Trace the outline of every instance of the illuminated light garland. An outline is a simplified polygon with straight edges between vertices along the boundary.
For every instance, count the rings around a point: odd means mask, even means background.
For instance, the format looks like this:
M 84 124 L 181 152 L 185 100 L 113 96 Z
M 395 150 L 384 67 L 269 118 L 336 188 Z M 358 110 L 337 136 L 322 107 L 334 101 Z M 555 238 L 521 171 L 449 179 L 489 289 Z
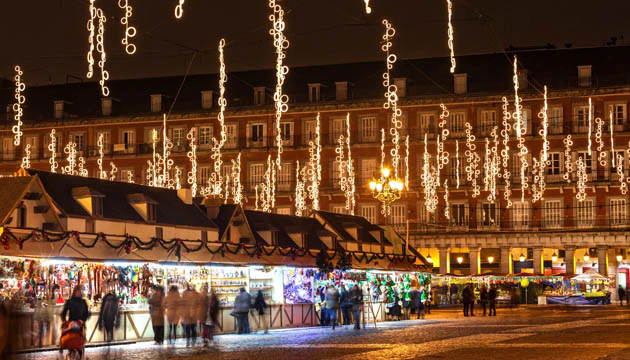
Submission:
M 225 97 L 225 84 L 227 80 L 226 68 L 224 58 L 224 52 L 225 40 L 221 39 L 219 42 L 218 48 L 220 68 L 218 85 L 219 83 L 219 100 L 218 98 L 219 111 L 217 117 L 219 123 L 220 133 L 220 138 L 218 141 L 214 136 L 212 139 L 212 153 L 211 157 L 214 161 L 214 168 L 210 178 L 211 187 L 210 191 L 211 195 L 221 198 L 223 197 L 222 190 L 224 180 L 222 177 L 221 170 L 223 162 L 221 153 L 227 139 L 225 121 L 225 110 L 227 105 L 227 101 Z
M 73 175 L 78 175 L 77 167 L 76 146 L 75 142 L 70 141 L 64 148 L 64 152 L 67 156 L 66 161 L 67 159 L 68 165 L 62 167 L 62 174 Z
M 260 196 L 261 204 L 261 209 L 263 212 L 270 213 L 275 206 L 275 200 L 273 196 L 275 189 L 275 185 L 273 180 L 275 179 L 275 167 L 271 159 L 271 155 L 268 155 L 267 168 L 264 174 L 264 183 L 260 184 L 261 188 Z
M 545 176 L 545 172 L 546 168 L 549 164 L 548 156 L 548 152 L 550 148 L 548 138 L 548 108 L 547 87 L 544 85 L 544 99 L 543 106 L 537 115 L 541 120 L 542 127 L 538 133 L 543 138 L 542 147 L 540 154 L 540 160 L 533 158 L 532 171 L 533 178 L 532 187 L 532 202 L 534 203 L 543 198 L 546 189 Z
M 383 169 L 385 164 L 385 159 L 386 155 L 385 150 L 385 139 L 386 141 L 385 129 L 383 128 L 381 128 L 381 164 L 380 168 Z
M 14 135 L 14 145 L 19 147 L 21 140 L 23 133 L 21 129 L 23 124 L 22 120 L 23 112 L 22 106 L 25 102 L 25 97 L 22 93 L 24 92 L 26 87 L 24 82 L 22 80 L 23 71 L 22 71 L 20 66 L 14 66 L 15 74 L 14 78 L 15 84 L 15 93 L 14 97 L 16 101 L 12 106 L 12 109 L 14 113 L 14 119 L 17 124 L 12 127 L 12 131 Z
M 162 164 L 161 165 L 162 174 L 159 181 L 160 187 L 173 189 L 175 185 L 173 179 L 170 179 L 170 171 L 174 163 L 173 159 L 170 159 L 171 151 L 173 144 L 171 140 L 167 136 L 166 113 L 163 116 L 163 136 L 162 140 L 163 150 Z
M 563 179 L 568 182 L 566 183 L 571 183 L 571 175 L 574 171 L 573 163 L 571 160 L 571 148 L 573 144 L 572 138 L 569 133 L 563 141 L 565 146 L 564 157 L 564 163 L 565 171 L 563 175 Z
M 456 64 L 454 52 L 454 30 L 452 24 L 452 0 L 446 0 L 447 4 L 448 18 L 448 25 L 447 29 L 448 41 L 448 45 L 450 52 L 450 59 L 451 63 L 450 72 L 453 73 L 455 72 Z
M 318 112 L 316 119 L 316 127 L 315 131 L 316 133 L 315 142 L 309 140 L 309 160 L 307 172 L 309 183 L 307 188 L 308 192 L 308 197 L 312 202 L 312 210 L 320 210 L 320 198 L 319 200 L 321 177 L 321 145 L 320 122 L 320 115 Z M 349 128 L 349 120 L 348 122 L 348 130 Z
M 197 193 L 198 189 L 197 178 L 197 147 L 195 133 L 195 129 L 193 126 L 187 134 L 187 138 L 189 141 L 190 150 L 187 152 L 187 156 L 190 161 L 191 165 L 191 170 L 187 174 L 187 183 L 191 185 L 192 196 L 195 197 Z
M 468 182 L 470 182 L 472 186 L 473 196 L 475 198 L 480 195 L 480 187 L 478 183 L 478 178 L 480 174 L 480 170 L 478 168 L 480 162 L 480 158 L 476 151 L 476 146 L 474 142 L 476 138 L 472 133 L 472 125 L 466 121 L 465 125 L 466 143 L 465 157 L 466 155 L 466 162 L 467 164 L 465 168 Z
M 175 189 L 177 190 L 181 189 L 181 177 L 182 173 L 181 169 L 177 166 L 175 166 L 174 185 Z
M 85 157 L 79 157 L 78 160 L 78 175 L 82 177 L 88 177 L 89 175 L 87 168 L 85 167 L 86 161 L 84 158 Z
M 445 205 L 444 214 L 445 218 L 450 220 L 450 211 L 449 194 L 448 179 L 446 179 L 445 178 L 443 188 L 444 186 L 444 195 Z
M 510 137 L 509 135 L 512 130 L 511 120 L 512 118 L 512 114 L 509 110 L 509 102 L 507 97 L 502 97 L 503 106 L 502 104 L 503 115 L 502 124 L 503 126 L 501 132 L 503 147 L 501 151 L 501 156 L 503 171 L 502 175 L 504 182 L 504 187 L 503 196 L 506 202 L 506 208 L 510 208 L 513 204 L 511 200 L 512 191 L 511 186 L 511 173 L 509 167 L 510 149 L 509 145 Z
M 370 6 L 369 5 L 370 0 L 363 0 L 365 5 L 365 10 L 366 14 L 371 14 L 372 10 Z
M 130 26 L 130 19 L 133 15 L 133 9 L 131 5 L 129 5 L 129 0 L 118 0 L 118 7 L 124 10 L 124 16 L 121 18 L 120 23 L 125 26 L 124 38 L 120 42 L 125 46 L 125 50 L 127 54 L 132 55 L 136 52 L 136 45 L 130 42 L 129 39 L 135 37 L 137 33 L 136 27 Z
M 425 201 L 425 206 L 428 212 L 434 213 L 437 207 L 438 202 L 437 189 L 439 185 L 437 181 L 437 169 L 431 165 L 431 156 L 428 151 L 428 146 L 427 135 L 425 132 L 424 143 L 423 166 L 421 177 L 421 183 L 423 190 Z
M 102 179 L 107 179 L 107 173 L 103 170 L 104 152 L 104 137 L 103 133 L 100 133 L 97 141 L 97 145 L 98 149 L 99 157 L 97 160 L 99 178 Z
M 337 145 L 335 149 L 337 166 L 338 176 L 340 188 L 345 194 L 347 179 L 346 175 L 345 175 L 347 168 L 345 164 L 345 139 L 344 135 L 340 135 L 337 141 Z
M 577 186 L 578 190 L 576 194 L 576 198 L 580 203 L 586 199 L 586 186 L 588 179 L 588 175 L 586 169 L 586 165 L 584 160 L 582 156 L 579 156 L 576 163 L 577 171 Z
M 134 174 L 132 170 L 128 170 L 130 171 L 127 171 L 127 183 L 131 183 L 131 184 L 135 183 L 134 178 Z
M 178 0 L 178 5 L 176 5 L 174 12 L 175 18 L 180 19 L 183 15 L 183 6 L 185 2 L 185 0 Z
M 405 189 L 409 190 L 409 135 L 407 135 L 405 141 L 405 148 L 406 152 L 405 161 Z
M 449 160 L 449 153 L 444 150 L 444 142 L 448 139 L 449 131 L 447 127 L 447 120 L 449 116 L 449 112 L 447 108 L 444 104 L 440 104 L 442 111 L 440 115 L 440 121 L 438 126 L 441 130 L 441 142 L 440 140 L 440 136 L 438 136 L 437 147 L 437 155 L 436 159 L 437 163 L 437 181 L 439 185 L 440 181 L 440 174 L 442 169 L 448 164 Z
M 101 71 L 101 78 L 99 81 L 101 88 L 102 95 L 106 97 L 110 94 L 109 88 L 106 86 L 106 82 L 109 78 L 109 74 L 107 70 L 105 70 L 106 59 L 105 42 L 104 36 L 105 32 L 105 26 L 106 18 L 103 12 L 99 7 L 96 11 L 99 22 L 98 23 L 98 31 L 96 37 L 96 49 L 100 54 L 100 58 L 98 62 L 98 65 Z
M 285 28 L 284 15 L 284 11 L 280 5 L 276 4 L 276 0 L 269 0 L 269 6 L 274 12 L 268 17 L 272 24 L 269 34 L 273 37 L 273 42 L 276 49 L 276 75 L 277 81 L 275 89 L 274 97 L 276 113 L 275 115 L 276 125 L 276 139 L 277 151 L 276 166 L 281 170 L 281 155 L 283 151 L 282 142 L 282 133 L 281 124 L 282 114 L 288 112 L 288 104 L 289 98 L 287 94 L 283 94 L 283 86 L 289 70 L 288 66 L 283 64 L 286 57 L 285 51 L 289 46 L 289 42 L 284 33 Z
M 296 163 L 296 179 L 295 202 L 295 209 L 296 207 L 295 214 L 297 216 L 301 216 L 305 213 L 306 209 L 306 194 L 305 187 L 306 175 L 304 169 L 301 169 L 300 166 L 299 159 Z
M 228 202 L 230 191 L 230 186 L 229 188 L 230 181 L 231 179 L 229 174 L 226 174 L 225 179 L 225 191 L 224 204 L 227 204 Z
M 547 86 L 545 84 L 544 89 L 544 100 L 543 107 L 539 112 L 538 116 L 542 121 L 541 123 L 542 127 L 539 132 L 543 140 L 541 161 L 545 166 L 548 159 L 548 152 L 550 148 L 548 138 L 548 125 L 549 127 L 548 118 Z
M 397 58 L 396 54 L 390 54 L 390 50 L 392 46 L 392 40 L 395 35 L 395 29 L 385 18 L 382 22 L 385 27 L 385 32 L 382 38 L 384 42 L 381 48 L 386 54 L 386 70 L 383 76 L 383 85 L 385 88 L 385 95 L 386 101 L 384 104 L 384 109 L 392 109 L 390 133 L 392 137 L 392 142 L 393 146 L 390 152 L 392 159 L 392 165 L 394 174 L 394 178 L 398 179 L 398 171 L 400 159 L 400 131 L 403 125 L 401 119 L 402 111 L 398 106 L 397 86 L 391 83 L 390 70 L 392 70 Z
M 117 175 L 118 170 L 116 166 L 113 162 L 110 162 L 111 169 L 110 172 L 110 181 L 116 181 Z
M 544 192 L 546 188 L 545 179 L 545 163 L 541 160 L 541 162 L 534 156 L 532 167 L 533 180 L 531 188 L 532 192 L 532 202 L 534 203 L 543 198 Z M 541 159 L 542 159 L 543 155 L 541 150 Z
M 603 167 L 607 166 L 607 162 L 606 158 L 608 153 L 604 149 L 605 143 L 604 145 L 603 134 L 604 120 L 599 117 L 595 119 L 596 128 L 595 141 L 598 145 L 597 148 L 598 156 L 598 160 L 601 166 Z
M 459 143 L 457 139 L 456 141 L 456 188 L 459 189 L 460 185 L 460 177 L 459 170 L 460 166 L 459 153 Z
M 627 194 L 627 191 L 628 187 L 626 182 L 626 178 L 624 173 L 623 164 L 623 156 L 619 154 L 617 154 L 617 160 L 616 169 L 618 177 L 619 177 L 620 191 L 623 195 Z
M 497 178 L 501 177 L 501 160 L 498 153 L 498 130 L 497 126 L 494 126 L 491 132 L 491 137 L 493 138 L 492 145 L 487 153 L 489 156 L 488 165 L 489 171 L 488 182 L 488 186 L 489 194 L 487 198 L 489 202 L 495 203 L 497 196 Z M 488 147 L 488 139 L 486 143 Z
M 352 158 L 351 147 L 350 119 L 349 112 L 346 118 L 346 127 L 347 135 L 346 133 L 347 156 L 346 169 L 347 173 L 346 186 L 345 196 L 346 200 L 346 209 L 351 216 L 355 214 L 356 201 L 355 196 L 356 191 L 355 180 L 356 177 Z
M 232 189 L 233 202 L 236 204 L 242 205 L 244 201 L 243 188 L 241 181 L 241 154 L 239 151 L 236 162 L 234 159 L 231 160 L 232 164 L 231 175 L 232 173 L 232 180 L 233 184 Z
M 158 159 L 159 155 L 157 153 L 157 139 L 158 137 L 156 129 L 152 129 L 152 161 L 148 161 L 149 167 L 147 173 L 147 178 L 149 186 L 155 187 L 159 187 L 158 182 Z
M 589 104 L 588 123 L 588 143 L 587 152 L 590 157 L 591 155 L 592 138 L 591 140 L 592 133 L 592 100 L 589 96 Z
M 259 211 L 259 198 L 258 185 L 256 185 L 255 188 L 255 210 L 258 211 Z
M 87 55 L 88 71 L 86 77 L 91 79 L 93 76 L 95 60 L 94 61 L 95 39 L 95 26 L 94 22 L 97 17 L 97 11 L 95 5 L 94 7 L 95 0 L 90 0 L 89 10 L 90 18 L 87 22 L 88 37 L 89 49 Z
M 49 162 L 51 166 L 51 173 L 56 173 L 57 167 L 58 169 L 58 164 L 56 160 L 56 151 L 57 147 L 56 140 L 55 129 L 52 129 L 50 135 L 50 142 L 48 146 L 48 149 L 51 153 L 51 157 L 49 160 Z
M 31 144 L 26 144 L 25 148 L 24 149 L 24 156 L 22 159 L 21 164 L 21 168 L 25 169 L 29 169 L 31 166 L 30 157 L 31 159 Z
M 519 149 L 520 169 L 521 191 L 521 202 L 525 202 L 525 190 L 529 187 L 526 173 L 528 166 L 527 158 L 528 150 L 525 144 L 525 140 L 523 136 L 527 129 L 525 128 L 522 117 L 522 109 L 521 100 L 518 95 L 519 84 L 518 73 L 518 66 L 517 57 L 514 55 L 513 78 L 515 98 L 514 104 L 515 110 L 513 117 L 515 121 L 515 125 L 517 138 L 517 148 Z
M 612 166 L 615 167 L 615 159 L 614 153 L 615 155 L 614 140 L 613 134 L 614 136 L 613 119 L 613 115 L 612 108 L 611 108 L 609 113 L 610 123 L 609 127 L 610 129 L 611 153 L 612 155 L 613 153 L 612 160 Z

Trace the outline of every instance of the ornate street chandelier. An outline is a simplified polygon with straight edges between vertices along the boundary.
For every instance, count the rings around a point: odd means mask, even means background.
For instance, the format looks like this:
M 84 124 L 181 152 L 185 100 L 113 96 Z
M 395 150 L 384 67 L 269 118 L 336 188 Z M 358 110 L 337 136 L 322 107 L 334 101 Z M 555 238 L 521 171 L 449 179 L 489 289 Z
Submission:
M 391 203 L 401 198 L 401 195 L 404 188 L 404 182 L 391 174 L 391 171 L 387 168 L 381 168 L 381 175 L 379 179 L 373 179 L 369 184 L 370 189 L 374 198 L 378 200 L 382 203 L 382 209 L 381 211 L 383 215 L 390 215 L 391 211 Z

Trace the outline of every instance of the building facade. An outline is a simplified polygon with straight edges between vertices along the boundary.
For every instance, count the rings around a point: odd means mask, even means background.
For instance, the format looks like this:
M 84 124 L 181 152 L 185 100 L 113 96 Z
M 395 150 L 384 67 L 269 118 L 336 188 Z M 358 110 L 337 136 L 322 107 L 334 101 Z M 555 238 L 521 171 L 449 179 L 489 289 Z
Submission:
M 282 168 L 277 175 L 277 197 L 275 213 L 294 214 L 296 161 L 308 162 L 308 142 L 314 139 L 317 114 L 321 120 L 322 157 L 321 210 L 346 213 L 344 194 L 340 189 L 335 150 L 339 136 L 346 132 L 346 115 L 350 118 L 352 154 L 356 171 L 356 213 L 373 223 L 388 223 L 407 235 L 411 246 L 433 259 L 436 270 L 442 273 L 522 272 L 580 272 L 588 268 L 598 268 L 601 273 L 623 272 L 618 281 L 627 281 L 626 259 L 629 197 L 619 187 L 628 173 L 629 140 L 627 106 L 630 95 L 630 73 L 624 63 L 630 54 L 630 47 L 618 46 L 601 48 L 544 50 L 459 57 L 457 75 L 448 74 L 449 58 L 398 61 L 392 75 L 398 88 L 399 106 L 402 110 L 403 137 L 409 136 L 409 187 L 393 205 L 389 217 L 382 214 L 367 185 L 379 172 L 381 155 L 380 144 L 381 128 L 389 133 L 391 114 L 383 105 L 382 74 L 386 66 L 380 62 L 297 68 L 291 68 L 284 87 L 290 98 L 289 111 L 282 116 Z M 76 143 L 90 176 L 97 176 L 97 139 L 103 134 L 106 172 L 112 161 L 118 169 L 117 180 L 145 183 L 148 160 L 152 157 L 153 128 L 161 132 L 163 113 L 168 113 L 167 134 L 173 142 L 172 157 L 185 175 L 189 171 L 187 131 L 195 127 L 199 146 L 198 182 L 206 183 L 214 169 L 210 156 L 213 136 L 218 136 L 216 74 L 172 78 L 111 81 L 111 98 L 99 98 L 98 85 L 93 83 L 27 87 L 23 144 L 31 144 L 31 167 L 38 169 L 50 169 L 50 131 L 55 128 L 58 162 L 64 165 L 63 145 L 70 140 Z M 273 71 L 255 71 L 228 74 L 224 171 L 227 175 L 232 160 L 242 154 L 242 180 L 248 200 L 244 208 L 254 209 L 255 185 L 262 183 L 268 155 L 275 157 L 275 112 L 272 99 Z M 520 160 L 513 130 L 510 134 L 508 169 L 511 173 L 512 207 L 504 197 L 505 179 L 495 177 L 498 185 L 496 199 L 490 199 L 483 182 L 486 137 L 492 143 L 492 130 L 496 125 L 499 135 L 503 125 L 503 96 L 509 101 L 509 112 L 514 113 L 513 54 L 518 57 L 518 79 L 528 166 L 524 173 L 531 184 L 533 158 L 538 158 L 542 147 L 540 110 L 543 106 L 543 86 L 548 86 L 549 158 L 545 171 L 546 189 L 542 198 L 533 202 L 531 186 L 521 198 Z M 424 145 L 435 160 L 436 147 L 442 103 L 450 110 L 446 125 L 450 136 L 442 143 L 450 161 L 441 169 L 436 211 L 427 211 L 422 183 Z M 0 136 L 2 140 L 0 172 L 13 174 L 24 155 L 24 145 L 15 148 L 11 131 L 13 114 L 7 110 Z M 481 158 L 478 196 L 467 176 L 466 149 L 466 125 L 470 123 L 477 154 Z M 578 201 L 577 170 L 564 177 L 570 167 L 575 169 L 580 158 L 583 165 L 586 199 Z M 602 118 L 602 148 L 596 140 L 596 118 Z M 565 138 L 571 134 L 573 146 L 566 153 Z M 444 179 L 449 181 L 448 205 L 445 200 Z M 2 95 L 5 105 L 11 105 L 11 92 Z M 386 151 L 391 150 L 391 137 L 387 135 Z M 611 138 L 615 148 L 615 157 L 611 156 Z M 611 164 L 622 162 L 621 171 Z

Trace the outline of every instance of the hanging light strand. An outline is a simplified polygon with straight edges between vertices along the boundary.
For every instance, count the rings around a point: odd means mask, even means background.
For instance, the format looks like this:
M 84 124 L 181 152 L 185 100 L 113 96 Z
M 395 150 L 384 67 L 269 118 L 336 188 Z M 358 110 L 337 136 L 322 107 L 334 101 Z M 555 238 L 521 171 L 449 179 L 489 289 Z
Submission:
M 616 154 L 614 144 L 614 134 L 613 119 L 613 115 L 612 108 L 611 106 L 609 113 L 610 123 L 609 127 L 610 131 L 611 152 L 612 156 L 611 155 L 612 161 L 612 166 L 615 167 L 616 156 L 613 154 Z
M 371 14 L 372 10 L 370 6 L 370 0 L 363 0 L 363 1 L 365 5 L 365 10 L 366 14 Z
M 224 180 L 221 171 L 223 163 L 222 158 L 222 150 L 227 139 L 225 121 L 225 110 L 227 105 L 227 101 L 225 97 L 225 84 L 227 80 L 226 68 L 224 58 L 224 52 L 225 40 L 221 39 L 219 42 L 218 48 L 220 68 L 219 75 L 219 100 L 218 98 L 219 111 L 217 117 L 219 123 L 220 133 L 220 137 L 218 141 L 216 137 L 212 137 L 212 153 L 211 158 L 214 163 L 213 171 L 210 177 L 211 187 L 210 191 L 211 195 L 221 198 L 223 197 L 223 188 Z M 228 197 L 228 193 L 226 191 L 226 198 Z
M 127 183 L 131 183 L 131 184 L 135 183 L 134 178 L 134 172 L 132 170 L 128 170 L 127 173 Z
M 64 148 L 64 152 L 66 155 L 67 165 L 62 168 L 62 174 L 73 175 L 78 175 L 77 166 L 76 147 L 76 143 L 69 141 Z
M 25 169 L 29 169 L 31 166 L 31 161 L 30 163 L 31 155 L 31 144 L 26 144 L 25 148 L 24 149 L 24 155 L 21 162 L 21 168 Z
M 585 161 L 583 157 L 579 155 L 576 165 L 577 169 L 576 174 L 577 172 L 577 189 L 576 198 L 580 203 L 586 199 L 586 189 L 588 178 Z
M 174 13 L 176 19 L 181 19 L 183 15 L 183 6 L 185 2 L 185 0 L 178 0 L 178 3 L 175 8 Z
M 447 120 L 449 116 L 449 112 L 447 108 L 444 104 L 440 104 L 442 111 L 440 115 L 440 121 L 438 125 L 441 130 L 441 141 L 438 141 L 437 152 L 438 153 L 436 161 L 437 161 L 438 176 L 437 181 L 440 182 L 440 173 L 443 168 L 448 165 L 449 159 L 450 154 L 444 149 L 444 144 L 448 138 L 449 132 L 447 125 Z M 440 136 L 437 137 L 440 139 Z
M 105 70 L 106 59 L 105 40 L 105 29 L 106 17 L 103 12 L 104 11 L 100 8 L 97 9 L 98 24 L 98 28 L 96 38 L 96 50 L 100 53 L 100 58 L 98 64 L 101 74 L 101 78 L 99 81 L 101 88 L 102 95 L 105 97 L 109 96 L 110 92 L 108 86 L 106 86 L 106 82 L 109 78 L 109 74 L 107 70 Z
M 319 197 L 321 178 L 321 144 L 320 121 L 320 115 L 318 112 L 316 119 L 315 138 L 315 142 L 309 140 L 309 160 L 307 172 L 309 183 L 307 189 L 309 198 L 312 202 L 312 210 L 320 210 L 320 201 Z
M 454 30 L 452 24 L 452 0 L 446 0 L 447 3 L 448 21 L 447 33 L 448 37 L 448 45 L 450 52 L 450 59 L 451 63 L 450 72 L 455 73 L 456 63 L 454 52 Z
M 49 162 L 51 166 L 51 173 L 56 173 L 57 167 L 58 169 L 58 164 L 56 160 L 57 149 L 56 134 L 56 130 L 52 128 L 50 135 L 50 142 L 48 146 L 48 149 L 51 153 L 51 158 L 50 156 Z
M 346 209 L 350 215 L 354 215 L 355 211 L 356 203 L 355 195 L 356 191 L 355 182 L 355 173 L 352 156 L 351 149 L 351 136 L 350 121 L 350 117 L 349 112 L 346 117 L 346 136 L 345 140 L 347 148 L 347 152 L 346 171 L 347 175 L 345 196 L 346 200 Z
M 22 80 L 23 71 L 22 71 L 20 66 L 15 66 L 14 71 L 15 69 L 14 83 L 15 81 L 15 96 L 14 94 L 15 101 L 12 106 L 12 108 L 14 115 L 15 124 L 12 128 L 12 132 L 14 135 L 14 145 L 19 146 L 21 142 L 21 138 L 24 132 L 21 130 L 23 123 L 22 119 L 23 113 L 22 105 L 24 104 L 26 99 L 23 93 L 26 87 L 24 82 Z
M 405 153 L 406 151 L 405 160 L 405 190 L 406 188 L 408 192 L 409 190 L 409 135 L 407 135 L 405 141 Z
M 81 157 L 78 158 L 78 175 L 82 177 L 88 177 L 89 175 L 87 168 L 85 167 L 86 163 L 85 158 L 81 156 Z
M 95 60 L 94 61 L 95 39 L 95 21 L 97 18 L 97 12 L 96 8 L 94 4 L 96 0 L 90 0 L 89 11 L 90 17 L 87 23 L 88 39 L 89 49 L 87 55 L 88 71 L 86 77 L 91 78 L 93 77 Z
M 385 129 L 383 128 L 381 128 L 381 164 L 380 169 L 384 168 L 385 164 L 385 159 L 386 155 L 385 150 L 385 139 L 386 141 Z
M 276 162 L 278 169 L 281 169 L 281 157 L 283 150 L 282 144 L 283 138 L 282 130 L 281 126 L 282 114 L 288 112 L 288 103 L 289 99 L 288 95 L 283 93 L 283 86 L 289 70 L 288 66 L 283 63 L 286 56 L 285 50 L 289 47 L 289 42 L 284 33 L 285 28 L 284 15 L 284 11 L 280 5 L 276 4 L 276 0 L 269 0 L 269 6 L 274 12 L 268 17 L 272 24 L 272 27 L 269 32 L 273 38 L 273 42 L 276 50 L 276 77 L 277 79 L 274 96 L 276 114 L 275 115 L 277 155 Z
M 471 183 L 473 194 L 471 195 L 475 198 L 480 195 L 480 187 L 478 183 L 478 179 L 480 174 L 479 166 L 480 158 L 476 151 L 475 139 L 476 139 L 472 132 L 472 125 L 466 121 L 465 125 L 466 143 L 465 157 L 466 155 L 466 164 L 467 164 L 465 168 L 467 177 L 467 181 Z
M 385 95 L 386 101 L 384 104 L 384 109 L 391 109 L 391 121 L 390 134 L 392 137 L 392 143 L 393 147 L 390 151 L 392 158 L 392 165 L 394 174 L 394 178 L 398 178 L 398 171 L 400 159 L 400 131 L 402 128 L 402 111 L 398 106 L 398 101 L 397 86 L 393 84 L 390 75 L 390 70 L 392 70 L 397 58 L 396 54 L 389 53 L 392 46 L 392 41 L 396 31 L 388 20 L 385 18 L 382 22 L 385 27 L 385 32 L 382 38 L 384 42 L 381 48 L 386 54 L 386 70 L 383 76 L 383 85 L 385 88 Z
M 598 116 L 595 120 L 596 127 L 595 140 L 597 144 L 597 152 L 599 164 L 603 167 L 607 167 L 607 153 L 604 149 L 605 143 L 603 138 L 604 120 Z
M 620 187 L 620 191 L 623 195 L 627 195 L 627 190 L 628 188 L 625 175 L 623 165 L 624 161 L 624 156 L 621 154 L 617 154 L 616 171 L 618 176 Z M 615 154 L 614 152 L 611 154 Z
M 187 174 L 187 181 L 191 188 L 191 193 L 194 198 L 197 194 L 198 189 L 197 178 L 197 164 L 197 145 L 195 133 L 196 128 L 192 127 L 187 134 L 187 138 L 189 141 L 189 145 L 190 149 L 187 153 L 187 156 L 191 164 L 191 170 Z
M 110 181 L 115 181 L 117 177 L 118 169 L 114 163 L 112 162 L 110 162 L 111 169 L 110 172 Z
M 589 102 L 588 100 L 589 105 L 588 116 L 588 142 L 587 151 L 589 158 L 591 155 L 592 139 L 592 118 L 593 114 L 592 105 L 592 100 L 589 96 Z
M 444 198 L 445 202 L 444 215 L 447 220 L 450 220 L 450 209 L 449 194 L 448 179 L 446 179 L 445 178 L 443 188 L 444 186 Z
M 504 187 L 503 196 L 506 202 L 506 208 L 510 208 L 513 204 L 511 200 L 512 191 L 511 186 L 511 174 L 509 165 L 510 153 L 510 149 L 509 145 L 510 137 L 509 135 L 512 130 L 511 120 L 512 118 L 512 114 L 509 110 L 509 102 L 506 96 L 501 98 L 503 103 L 502 107 L 503 113 L 502 124 L 503 126 L 501 132 L 503 147 L 501 151 L 501 156 L 503 171 L 502 175 L 504 182 Z
M 132 55 L 137 51 L 136 45 L 129 40 L 137 35 L 137 30 L 134 26 L 130 26 L 130 20 L 133 15 L 133 9 L 131 5 L 129 5 L 129 0 L 118 0 L 118 6 L 124 11 L 124 15 L 121 18 L 120 23 L 125 26 L 124 36 L 121 42 L 125 47 L 126 54 Z
M 295 214 L 297 216 L 302 216 L 306 209 L 306 202 L 305 183 L 303 180 L 305 174 L 303 169 L 300 168 L 299 159 L 296 163 L 296 179 L 295 202 L 295 209 L 296 207 Z
M 459 174 L 460 169 L 459 150 L 459 142 L 460 141 L 456 140 L 456 184 L 456 188 L 459 189 L 460 185 L 460 172 Z
M 568 182 L 566 183 L 571 183 L 571 175 L 574 171 L 574 168 L 571 155 L 571 148 L 573 144 L 572 137 L 569 133 L 563 141 L 565 146 L 564 157 L 564 165 L 565 171 L 563 175 L 563 179 Z
M 518 93 L 519 86 L 518 67 L 517 57 L 514 56 L 513 74 L 514 92 L 515 98 L 514 105 L 515 109 L 513 117 L 515 121 L 517 140 L 517 148 L 519 149 L 520 169 L 521 191 L 521 202 L 524 202 L 525 198 L 525 192 L 528 187 L 528 180 L 527 173 L 528 163 L 527 158 L 528 150 L 525 144 L 525 139 L 523 136 L 527 130 L 527 125 L 523 120 L 523 114 L 521 102 Z
M 97 142 L 99 157 L 97 160 L 99 178 L 102 179 L 107 179 L 107 173 L 103 170 L 104 152 L 104 134 L 100 132 Z
M 231 168 L 232 178 L 233 183 L 232 190 L 233 200 L 234 204 L 242 205 L 244 201 L 243 186 L 241 180 L 241 154 L 240 151 L 235 162 L 234 158 L 231 160 L 232 164 L 232 170 Z

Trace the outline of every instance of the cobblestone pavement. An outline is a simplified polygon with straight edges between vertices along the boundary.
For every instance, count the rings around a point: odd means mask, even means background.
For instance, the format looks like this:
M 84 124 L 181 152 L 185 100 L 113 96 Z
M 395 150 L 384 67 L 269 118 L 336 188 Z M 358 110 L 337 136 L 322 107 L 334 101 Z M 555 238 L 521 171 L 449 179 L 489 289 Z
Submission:
M 480 316 L 465 318 L 453 310 L 435 310 L 427 319 L 373 324 L 359 331 L 353 330 L 351 326 L 340 327 L 335 330 L 328 328 L 315 328 L 272 331 L 268 334 L 224 335 L 216 337 L 211 349 L 195 348 L 186 348 L 185 343 L 180 342 L 173 346 L 157 346 L 147 342 L 103 348 L 91 348 L 86 351 L 89 360 L 111 359 L 122 360 L 195 359 L 226 359 L 271 360 L 290 359 L 308 360 L 325 359 L 463 359 L 469 360 L 506 359 L 526 360 L 531 359 L 630 359 L 630 310 L 613 306 L 603 307 L 561 309 L 557 308 L 524 308 L 500 311 L 498 317 L 486 317 Z M 59 359 L 58 352 L 50 351 L 17 356 L 19 359 Z

